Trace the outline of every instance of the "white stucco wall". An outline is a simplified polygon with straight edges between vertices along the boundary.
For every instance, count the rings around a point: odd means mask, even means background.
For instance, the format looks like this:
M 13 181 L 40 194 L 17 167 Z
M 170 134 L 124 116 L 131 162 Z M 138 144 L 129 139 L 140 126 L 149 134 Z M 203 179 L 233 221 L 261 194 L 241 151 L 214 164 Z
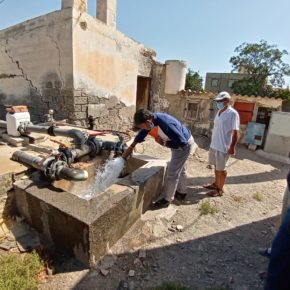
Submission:
M 85 89 L 90 94 L 101 97 L 108 97 L 114 94 L 121 101 L 128 106 L 135 105 L 136 100 L 137 75 L 150 76 L 151 69 L 150 55 L 155 53 L 117 31 L 112 27 L 106 25 L 97 19 L 85 13 L 81 13 L 77 10 L 74 10 L 73 35 L 73 42 L 74 52 L 73 56 L 74 64 L 74 87 L 77 89 Z
M 264 149 L 266 152 L 278 154 L 283 156 L 290 157 L 290 113 L 282 112 L 273 112 L 271 118 L 269 129 Z

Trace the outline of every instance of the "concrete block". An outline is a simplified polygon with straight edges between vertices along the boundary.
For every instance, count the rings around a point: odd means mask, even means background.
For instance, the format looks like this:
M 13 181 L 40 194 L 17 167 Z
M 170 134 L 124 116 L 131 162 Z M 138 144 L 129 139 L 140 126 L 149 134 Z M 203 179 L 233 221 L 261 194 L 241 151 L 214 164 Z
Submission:
M 257 145 L 253 144 L 249 144 L 248 147 L 248 149 L 252 151 L 256 151 L 257 147 Z
M 88 113 L 89 117 L 90 115 L 94 117 L 95 118 L 103 117 L 108 116 L 109 112 L 106 108 L 106 105 L 104 104 L 89 104 L 88 107 Z
M 16 147 L 20 147 L 27 146 L 29 143 L 29 138 L 25 137 L 12 137 L 7 134 L 2 134 L 2 139 L 6 141 L 11 145 Z
M 87 97 L 78 97 L 74 98 L 74 104 L 75 104 L 78 105 L 76 104 L 84 105 L 82 104 L 87 104 Z
M 86 112 L 73 112 L 69 114 L 69 119 L 75 120 L 86 119 L 87 115 Z
M 160 193 L 162 186 L 165 169 L 161 164 L 159 160 L 130 158 L 126 168 L 127 172 L 134 170 L 120 181 L 124 184 L 119 183 L 111 186 L 101 193 L 89 200 L 82 199 L 75 195 L 65 192 L 59 192 L 45 180 L 42 179 L 40 174 L 36 174 L 32 179 L 14 182 L 16 205 L 20 214 L 25 217 L 27 221 L 39 231 L 60 250 L 65 252 L 75 257 L 86 265 L 89 266 L 95 265 L 99 258 L 106 254 L 107 249 L 114 245 L 136 221 L 146 209 L 156 195 Z
M 47 139 L 47 135 L 36 133 L 31 133 L 29 134 L 30 140 L 33 144 L 38 144 L 43 142 Z
M 109 98 L 109 99 L 105 101 L 105 104 L 108 109 L 110 108 L 114 108 L 119 102 L 118 98 L 116 96 L 112 96 L 110 97 Z
M 51 154 L 51 153 L 54 148 L 50 148 L 47 146 L 43 146 L 31 144 L 30 143 L 27 147 L 27 149 L 29 149 L 33 151 L 47 154 Z
M 131 106 L 129 107 L 123 107 L 123 108 L 119 110 L 119 114 L 121 117 L 132 118 L 135 112 L 135 106 Z
M 100 102 L 100 101 L 99 97 L 95 96 L 91 96 L 89 97 L 88 98 L 88 103 L 91 104 L 99 104 Z

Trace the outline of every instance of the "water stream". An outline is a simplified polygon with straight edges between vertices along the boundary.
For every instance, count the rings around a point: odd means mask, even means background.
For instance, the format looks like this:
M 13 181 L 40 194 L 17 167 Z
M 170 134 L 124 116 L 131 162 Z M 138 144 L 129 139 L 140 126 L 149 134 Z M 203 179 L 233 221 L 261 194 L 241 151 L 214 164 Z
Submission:
M 110 186 L 117 182 L 119 176 L 124 167 L 125 163 L 125 161 L 122 157 L 120 157 L 111 160 L 107 160 L 105 164 L 100 168 L 98 168 L 98 170 L 95 176 L 93 181 L 86 190 L 83 194 L 79 194 L 79 196 L 83 198 L 88 200 L 94 197 L 99 193 L 104 191 Z

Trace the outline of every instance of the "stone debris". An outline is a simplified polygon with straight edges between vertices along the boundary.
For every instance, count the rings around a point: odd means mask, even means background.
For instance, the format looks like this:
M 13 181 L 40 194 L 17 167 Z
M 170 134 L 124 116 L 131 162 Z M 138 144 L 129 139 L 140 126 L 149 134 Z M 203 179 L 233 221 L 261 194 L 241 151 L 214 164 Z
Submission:
M 102 268 L 99 268 L 101 273 L 103 276 L 107 276 L 108 275 L 110 271 L 106 269 Z
M 184 230 L 184 227 L 181 225 L 176 225 L 176 229 L 181 232 L 182 231 Z
M 177 211 L 177 207 L 172 205 L 171 205 L 164 210 L 162 212 L 158 217 L 160 219 L 165 221 L 166 222 L 170 222 L 175 215 L 176 215 Z
M 129 270 L 128 276 L 130 277 L 134 277 L 135 275 L 135 271 L 133 270 Z
M 122 280 L 119 284 L 119 285 L 117 289 L 118 290 L 124 290 L 129 289 L 129 286 L 127 282 Z
M 18 248 L 19 252 L 23 252 L 30 251 L 40 246 L 40 241 L 38 232 L 23 221 L 24 218 L 16 217 L 16 222 L 11 228 L 13 229 L 9 230 L 3 221 L 1 224 L 1 235 L 0 240 L 4 241 L 0 244 L 0 248 L 5 250 L 9 250 L 13 248 Z
M 134 265 L 139 267 L 144 265 L 142 263 L 142 262 L 139 258 L 135 258 L 134 261 Z
M 139 252 L 139 258 L 146 258 L 146 250 L 142 249 L 140 249 Z
M 9 251 L 9 250 L 17 247 L 16 241 L 9 241 L 7 240 L 0 244 L 0 248 L 4 250 Z
M 113 255 L 107 255 L 105 256 L 104 256 L 100 262 L 100 268 L 104 269 L 108 269 L 113 268 L 111 267 L 115 264 L 117 257 Z
M 46 272 L 48 276 L 52 276 L 54 274 L 55 270 L 54 268 L 46 267 Z

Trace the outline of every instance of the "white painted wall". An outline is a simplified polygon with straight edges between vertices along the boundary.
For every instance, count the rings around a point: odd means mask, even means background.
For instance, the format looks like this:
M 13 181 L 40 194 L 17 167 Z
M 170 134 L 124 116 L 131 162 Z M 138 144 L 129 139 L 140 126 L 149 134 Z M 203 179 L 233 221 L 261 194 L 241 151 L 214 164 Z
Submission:
M 264 150 L 267 152 L 272 153 L 278 154 L 286 157 L 290 157 L 290 113 L 282 112 L 273 112 L 271 118 L 270 124 L 266 141 Z

